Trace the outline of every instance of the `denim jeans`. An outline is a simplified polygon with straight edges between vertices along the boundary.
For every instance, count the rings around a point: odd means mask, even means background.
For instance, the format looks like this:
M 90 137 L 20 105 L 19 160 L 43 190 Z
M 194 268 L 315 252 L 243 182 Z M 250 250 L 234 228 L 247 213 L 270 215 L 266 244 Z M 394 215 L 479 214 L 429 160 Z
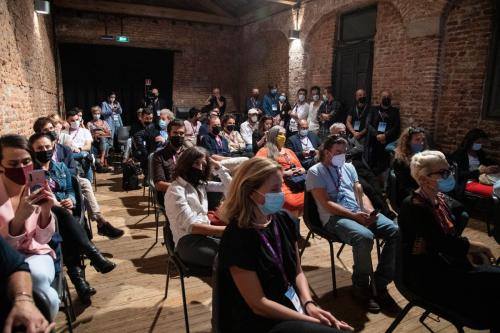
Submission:
M 59 309 L 59 297 L 57 291 L 51 287 L 55 274 L 54 259 L 49 255 L 35 255 L 27 256 L 25 260 L 28 264 L 30 268 L 33 284 L 33 288 L 44 295 L 49 302 L 50 315 L 52 320 L 54 320 Z
M 375 272 L 375 284 L 377 289 L 383 289 L 393 280 L 395 269 L 395 254 L 399 233 L 399 229 L 397 224 L 383 215 L 378 213 L 377 220 L 371 225 L 366 227 L 353 220 L 344 217 L 332 216 L 325 227 L 329 232 L 334 234 L 343 242 L 353 247 L 353 256 L 354 262 L 352 279 L 353 285 L 364 288 L 369 286 L 369 277 L 373 269 L 371 257 L 371 251 L 373 247 L 374 238 L 381 238 L 385 241 L 378 266 Z

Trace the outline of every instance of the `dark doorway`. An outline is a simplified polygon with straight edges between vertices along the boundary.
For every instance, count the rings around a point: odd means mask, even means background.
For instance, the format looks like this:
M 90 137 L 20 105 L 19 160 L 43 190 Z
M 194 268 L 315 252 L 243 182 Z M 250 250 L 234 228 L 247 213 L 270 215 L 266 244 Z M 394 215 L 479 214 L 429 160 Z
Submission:
M 75 106 L 84 109 L 84 117 L 87 121 L 90 117 L 90 108 L 95 105 L 100 105 L 106 98 L 110 91 L 114 91 L 117 95 L 117 100 L 121 103 L 124 113 L 123 119 L 126 125 L 134 122 L 136 118 L 136 111 L 141 105 L 145 92 L 145 79 L 151 79 L 153 87 L 157 87 L 160 92 L 160 96 L 166 100 L 168 107 L 172 107 L 173 51 L 152 49 L 81 44 L 65 44 L 59 44 L 65 104 L 66 111 Z
M 355 91 L 361 88 L 366 90 L 369 101 L 371 97 L 371 89 L 373 62 L 373 40 L 376 30 L 376 17 L 377 11 L 376 7 L 370 7 L 357 11 L 348 13 L 341 15 L 339 29 L 337 44 L 334 61 L 335 66 L 332 79 L 336 98 L 343 102 L 349 110 L 354 105 Z

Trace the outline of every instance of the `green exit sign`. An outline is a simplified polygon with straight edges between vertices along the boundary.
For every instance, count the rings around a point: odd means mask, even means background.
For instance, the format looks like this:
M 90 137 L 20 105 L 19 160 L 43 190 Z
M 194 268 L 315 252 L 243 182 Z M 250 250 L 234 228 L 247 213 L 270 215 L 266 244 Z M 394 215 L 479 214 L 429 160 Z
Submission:
M 124 43 L 128 43 L 129 41 L 129 37 L 127 36 L 116 36 L 116 41 L 119 42 Z

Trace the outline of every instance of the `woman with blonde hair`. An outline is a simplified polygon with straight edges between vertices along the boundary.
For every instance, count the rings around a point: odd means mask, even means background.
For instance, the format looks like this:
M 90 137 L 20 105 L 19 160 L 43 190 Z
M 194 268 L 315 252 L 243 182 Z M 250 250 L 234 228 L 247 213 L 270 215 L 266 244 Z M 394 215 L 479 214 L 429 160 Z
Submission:
M 286 129 L 280 126 L 274 126 L 267 132 L 267 143 L 256 154 L 257 157 L 267 157 L 279 163 L 283 169 L 283 178 L 304 175 L 306 171 L 302 166 L 299 159 L 293 151 L 285 147 L 286 135 Z M 304 192 L 302 191 L 295 193 L 292 190 L 284 181 L 282 185 L 282 191 L 285 196 L 285 201 L 284 208 L 288 210 L 298 217 L 303 212 L 304 199 Z
M 294 218 L 282 209 L 285 199 L 282 190 L 282 168 L 278 163 L 270 159 L 257 157 L 241 164 L 232 181 L 221 215 L 223 220 L 228 224 L 222 238 L 219 250 L 219 269 L 220 283 L 225 286 L 220 292 L 221 313 L 224 318 L 220 324 L 221 332 L 298 332 L 325 333 L 353 329 L 348 324 L 335 318 L 331 313 L 320 308 L 312 299 L 306 278 L 301 268 L 297 242 L 298 232 Z

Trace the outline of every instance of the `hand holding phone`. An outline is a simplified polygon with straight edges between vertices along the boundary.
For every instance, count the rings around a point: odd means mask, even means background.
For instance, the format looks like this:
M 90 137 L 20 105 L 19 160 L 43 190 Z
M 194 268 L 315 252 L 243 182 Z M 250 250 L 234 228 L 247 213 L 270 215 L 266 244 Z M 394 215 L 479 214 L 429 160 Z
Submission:
M 49 178 L 49 175 L 48 171 L 42 169 L 38 169 L 36 170 L 32 170 L 29 174 L 30 188 L 31 192 L 34 192 L 39 189 L 45 186 L 46 183 Z

